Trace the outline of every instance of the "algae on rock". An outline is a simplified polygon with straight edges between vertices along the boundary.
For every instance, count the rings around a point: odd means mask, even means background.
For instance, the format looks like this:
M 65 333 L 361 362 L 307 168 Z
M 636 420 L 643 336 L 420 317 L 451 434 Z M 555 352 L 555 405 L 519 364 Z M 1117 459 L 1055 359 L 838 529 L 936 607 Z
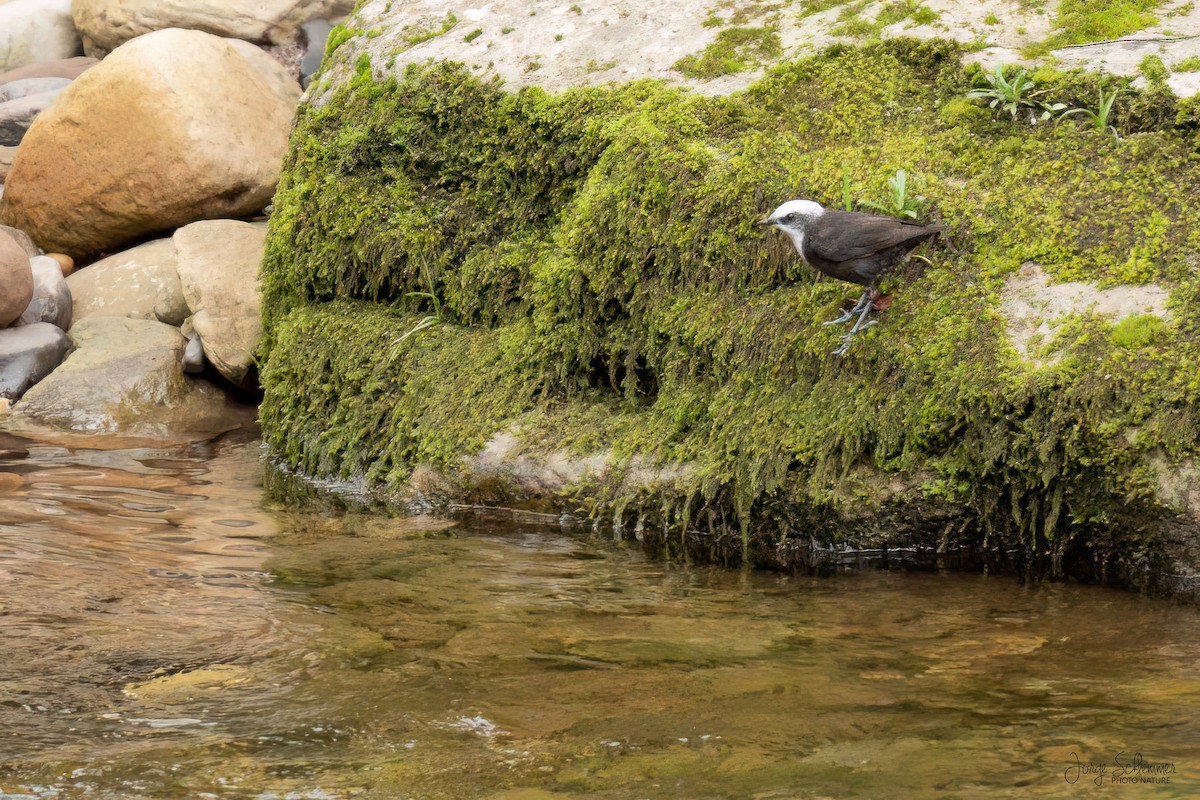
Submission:
M 1174 110 L 1121 141 L 1073 125 L 1016 126 L 962 100 L 972 82 L 956 44 L 893 39 L 778 66 L 743 94 L 713 99 L 648 81 L 547 94 L 535 87 L 511 94 L 451 63 L 411 66 L 399 80 L 375 81 L 367 63 L 321 107 L 302 108 L 276 202 L 264 268 L 265 313 L 264 436 L 284 464 L 309 473 L 359 475 L 396 487 L 421 463 L 454 473 L 496 433 L 518 427 L 531 447 L 611 451 L 615 475 L 633 456 L 692 466 L 669 481 L 625 497 L 620 480 L 581 488 L 561 502 L 594 512 L 638 514 L 667 540 L 688 531 L 735 537 L 750 560 L 769 563 L 792 542 L 887 533 L 857 513 L 860 508 L 937 506 L 939 526 L 920 541 L 956 540 L 1011 552 L 1033 572 L 1132 576 L 1164 555 L 1159 532 L 1170 511 L 1156 501 L 1149 456 L 1176 461 L 1196 454 L 1200 433 L 1200 329 L 1197 325 L 1200 173 L 1193 130 L 1174 127 Z M 837 333 L 821 327 L 848 294 L 845 285 L 816 279 L 781 240 L 764 236 L 753 223 L 782 199 L 801 196 L 840 206 L 844 164 L 857 196 L 875 195 L 898 168 L 920 175 L 931 213 L 949 232 L 891 286 L 896 301 L 844 360 L 829 355 Z M 1008 339 L 999 307 L 999 286 L 1025 262 L 1036 262 L 1058 280 L 1089 280 L 1108 286 L 1155 281 L 1173 290 L 1173 316 L 1150 336 L 1130 337 L 1082 309 L 1047 345 L 1058 357 L 1037 370 L 1024 362 Z M 448 323 L 394 345 L 420 312 L 411 292 L 433 292 Z M 1064 94 L 1095 83 L 1070 74 L 1053 79 Z M 888 475 L 906 488 L 893 498 Z

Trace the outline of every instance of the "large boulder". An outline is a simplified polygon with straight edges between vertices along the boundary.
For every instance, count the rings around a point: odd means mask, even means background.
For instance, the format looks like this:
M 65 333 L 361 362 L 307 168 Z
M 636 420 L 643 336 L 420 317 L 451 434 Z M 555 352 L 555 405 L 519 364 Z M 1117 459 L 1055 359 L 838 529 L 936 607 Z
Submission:
M 71 274 L 67 279 L 73 298 L 74 317 L 76 321 L 95 316 L 111 316 L 155 320 L 179 326 L 190 313 L 185 302 L 176 267 L 176 248 L 172 239 L 166 238 L 146 243 L 109 257 Z
M 79 257 L 110 251 L 139 238 L 200 219 L 244 216 L 259 211 L 269 202 L 277 182 L 300 87 L 267 54 L 206 33 L 173 29 L 150 33 L 125 44 L 73 82 L 54 105 L 34 122 L 9 175 L 0 208 L 0 221 L 26 230 L 42 247 Z
M 61 363 L 71 345 L 69 337 L 57 326 L 43 321 L 34 324 L 0 329 L 0 398 L 18 399 L 31 387 L 48 375 Z
M 267 229 L 266 223 L 250 223 L 228 220 L 198 222 L 180 229 L 174 237 L 178 259 L 178 273 L 188 307 L 192 310 L 191 327 L 200 338 L 205 355 L 223 376 L 236 385 L 247 388 L 256 381 L 255 356 L 261 331 L 261 296 L 258 277 Z
M 211 384 L 186 377 L 179 366 L 186 341 L 176 328 L 155 321 L 95 316 L 77 323 L 69 334 L 77 349 L 54 372 L 30 389 L 12 409 L 15 416 L 68 431 L 119 432 L 144 435 L 168 434 L 180 431 L 221 430 L 228 428 L 229 411 L 224 393 Z
M 30 325 L 42 322 L 48 322 L 65 331 L 71 327 L 72 319 L 72 296 L 59 264 L 56 260 L 47 256 L 36 256 L 29 261 L 33 277 L 34 287 L 33 296 L 29 304 L 18 320 L 20 325 Z
M 155 31 L 170 28 L 186 28 L 253 42 L 277 44 L 294 40 L 305 21 L 348 13 L 355 4 L 350 0 L 73 0 L 72 9 L 75 24 L 82 36 L 85 50 L 89 55 L 101 57 L 130 39 Z
M 80 56 L 75 57 L 39 62 L 0 73 L 0 83 L 4 83 L 31 78 L 64 78 L 72 80 L 80 75 L 85 70 L 98 63 L 98 59 Z
M 0 103 L 0 145 L 11 146 L 19 144 L 36 118 L 54 103 L 64 90 L 59 88 L 19 97 Z
M 0 231 L 0 328 L 7 326 L 19 318 L 25 310 L 33 296 L 33 277 L 28 256 L 19 243 L 6 234 Z
M 0 72 L 32 64 L 75 56 L 80 52 L 81 44 L 71 16 L 71 0 L 11 0 L 0 5 Z

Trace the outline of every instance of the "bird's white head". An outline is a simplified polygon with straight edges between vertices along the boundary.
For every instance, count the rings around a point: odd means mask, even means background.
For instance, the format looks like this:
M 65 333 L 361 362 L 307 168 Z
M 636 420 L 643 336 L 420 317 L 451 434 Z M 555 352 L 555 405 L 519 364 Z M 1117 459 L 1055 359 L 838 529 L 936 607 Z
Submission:
M 762 225 L 770 225 L 778 228 L 789 236 L 799 254 L 804 257 L 803 244 L 805 234 L 810 224 L 818 219 L 825 213 L 825 209 L 819 204 L 813 201 L 801 199 L 794 199 L 783 203 L 767 217 L 758 223 Z
M 774 210 L 768 217 L 762 220 L 760 224 L 772 225 L 784 230 L 790 229 L 800 232 L 806 227 L 808 223 L 820 217 L 826 211 L 821 205 L 813 201 L 801 199 L 787 201 Z

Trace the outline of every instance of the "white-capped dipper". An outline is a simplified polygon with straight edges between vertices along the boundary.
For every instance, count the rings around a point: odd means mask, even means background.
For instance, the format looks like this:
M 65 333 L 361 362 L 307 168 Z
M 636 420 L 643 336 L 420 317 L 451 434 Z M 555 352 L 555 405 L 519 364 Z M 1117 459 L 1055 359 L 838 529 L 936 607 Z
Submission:
M 912 250 L 944 229 L 942 225 L 918 225 L 890 217 L 826 209 L 814 201 L 796 199 L 785 202 L 758 224 L 775 226 L 787 234 L 804 261 L 825 275 L 865 287 L 865 291 L 855 306 L 837 319 L 824 324 L 844 323 L 858 314 L 858 319 L 834 355 L 844 355 L 853 337 L 862 327 L 879 294 L 874 284 L 878 278 L 904 261 Z

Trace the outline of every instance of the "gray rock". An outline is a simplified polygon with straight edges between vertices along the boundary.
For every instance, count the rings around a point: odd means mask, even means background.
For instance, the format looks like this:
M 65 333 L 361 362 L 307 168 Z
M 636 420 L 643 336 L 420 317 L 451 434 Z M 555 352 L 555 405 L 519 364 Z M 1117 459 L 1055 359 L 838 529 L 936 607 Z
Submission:
M 37 116 L 55 101 L 64 89 L 58 89 L 26 96 L 0 103 L 0 145 L 18 145 Z
M 0 103 L 32 95 L 60 90 L 70 84 L 70 79 L 55 77 L 38 77 L 21 79 L 0 84 Z
M 6 234 L 12 238 L 25 252 L 30 259 L 42 254 L 42 250 L 38 248 L 29 235 L 19 229 L 4 225 L 0 225 L 0 233 Z
M 72 299 L 71 292 L 59 264 L 55 259 L 45 256 L 37 256 L 29 260 L 34 284 L 33 297 L 25 311 L 21 315 L 17 324 L 22 325 L 30 325 L 41 322 L 48 322 L 65 331 L 70 329 L 72 320 Z
M 183 374 L 180 365 L 186 341 L 177 329 L 156 321 L 111 317 L 93 317 L 77 322 L 70 335 L 77 349 L 53 373 L 32 388 L 13 407 L 13 417 L 55 427 L 61 430 L 155 436 L 200 431 L 220 432 L 237 426 L 229 401 L 221 390 L 206 382 L 193 380 Z
M 70 338 L 57 326 L 44 322 L 29 325 L 0 329 L 0 397 L 17 400 L 31 387 L 51 373 L 61 362 L 71 346 Z
M 195 374 L 203 372 L 205 363 L 203 344 L 199 336 L 193 332 L 188 338 L 184 352 L 182 362 L 182 367 L 184 372 L 190 374 Z

